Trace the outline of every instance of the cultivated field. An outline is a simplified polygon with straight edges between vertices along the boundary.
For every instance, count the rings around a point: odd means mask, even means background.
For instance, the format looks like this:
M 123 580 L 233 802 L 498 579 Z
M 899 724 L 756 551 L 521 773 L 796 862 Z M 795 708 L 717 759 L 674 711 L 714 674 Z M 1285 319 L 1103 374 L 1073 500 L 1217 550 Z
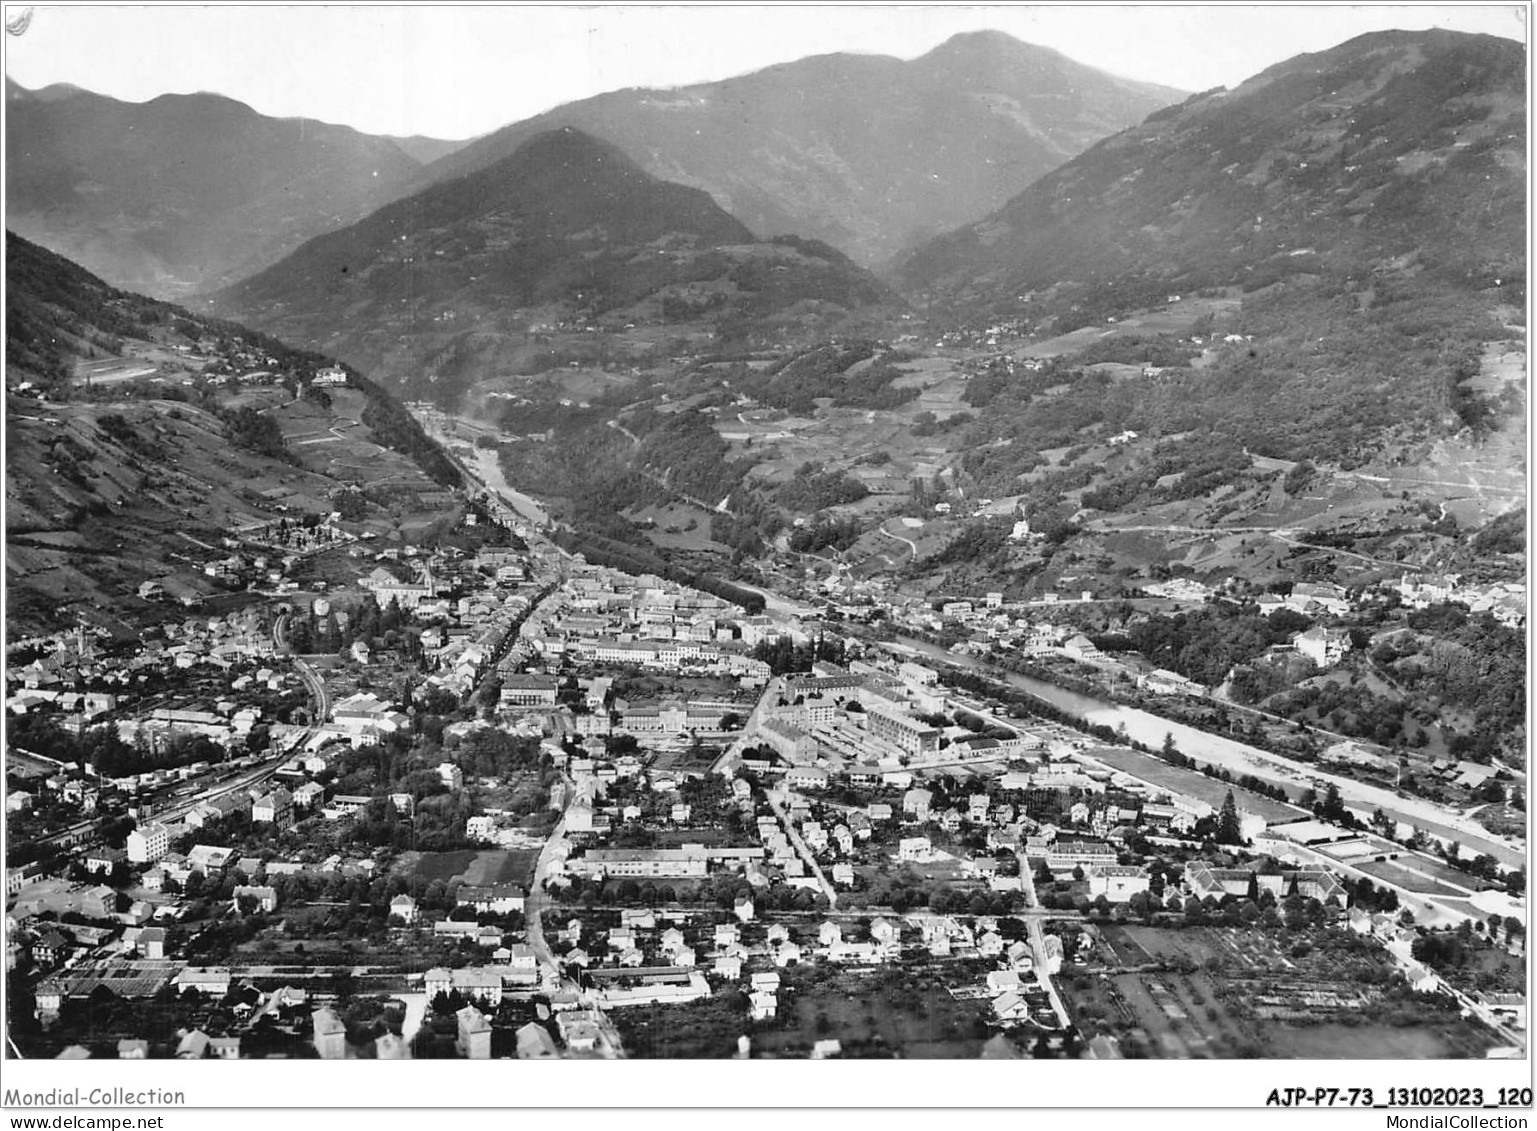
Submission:
M 290 401 L 285 389 L 270 390 L 266 413 L 281 425 L 287 447 L 308 467 L 341 480 L 365 487 L 414 488 L 428 492 L 437 489 L 408 457 L 384 447 L 373 441 L 371 431 L 359 421 L 367 401 L 360 392 L 348 389 L 330 389 L 330 410 L 308 401 Z
M 688 551 L 730 553 L 730 547 L 714 541 L 710 537 L 710 514 L 699 508 L 685 503 L 676 503 L 663 506 L 650 505 L 625 512 L 624 517 L 641 527 L 646 538 L 655 545 L 665 548 Z
M 1242 300 L 1236 297 L 1189 298 L 1163 308 L 1125 316 L 1112 325 L 1093 325 L 1031 344 L 1015 351 L 1015 356 L 1022 358 L 1047 358 L 1077 353 L 1100 339 L 1133 335 L 1185 334 L 1196 321 L 1208 314 L 1219 317 L 1237 310 Z
M 1064 997 L 1086 1040 L 1102 1033 L 1117 1038 L 1127 1056 L 1161 1058 L 1246 1058 L 1284 1056 L 1325 1059 L 1477 1056 L 1492 1043 L 1492 1035 L 1446 1010 L 1425 1007 L 1440 1000 L 1411 997 L 1396 985 L 1392 959 L 1379 945 L 1338 930 L 1291 932 L 1252 928 L 1115 926 L 1105 929 L 1082 968 L 1070 968 L 1062 977 Z
M 1263 817 L 1270 823 L 1290 821 L 1307 815 L 1301 809 L 1206 776 L 1199 772 L 1173 766 L 1152 756 L 1128 749 L 1103 747 L 1094 749 L 1092 757 L 1115 769 L 1124 771 L 1172 792 L 1195 797 L 1219 809 L 1230 788 L 1239 808 Z
M 1402 862 L 1389 862 L 1365 861 L 1354 863 L 1355 868 L 1373 877 L 1418 894 L 1455 897 L 1469 895 L 1478 887 L 1469 881 L 1454 887 L 1438 881 L 1417 868 L 1403 866 Z
M 754 1036 L 754 1045 L 765 1055 L 805 1056 L 816 1039 L 833 1038 L 840 1040 L 846 1055 L 869 1057 L 899 1056 L 908 1059 L 976 1059 L 989 1034 L 985 1021 L 986 999 L 957 1001 L 949 992 L 947 974 L 940 966 L 917 969 L 830 973 L 805 982 L 795 977 L 781 1004 L 782 1025 Z

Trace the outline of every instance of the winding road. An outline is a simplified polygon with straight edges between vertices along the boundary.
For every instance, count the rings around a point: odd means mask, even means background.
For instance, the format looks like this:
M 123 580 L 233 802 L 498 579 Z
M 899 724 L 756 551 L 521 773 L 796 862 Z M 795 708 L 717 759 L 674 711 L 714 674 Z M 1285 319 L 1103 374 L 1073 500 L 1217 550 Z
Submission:
M 1092 534 L 1138 533 L 1188 534 L 1215 537 L 1246 533 L 1263 534 L 1291 547 L 1327 552 L 1361 561 L 1368 564 L 1385 568 L 1418 571 L 1424 568 L 1410 563 L 1380 559 L 1354 551 L 1307 542 L 1294 536 L 1306 532 L 1299 529 L 1246 525 L 1214 527 L 1202 527 L 1179 525 L 1114 524 L 1098 520 L 1092 520 L 1084 525 L 1084 532 Z
M 895 534 L 886 529 L 884 524 L 876 528 L 880 534 L 886 537 L 900 542 L 907 546 L 909 550 L 913 561 L 918 559 L 918 550 L 916 544 L 910 539 L 900 535 Z

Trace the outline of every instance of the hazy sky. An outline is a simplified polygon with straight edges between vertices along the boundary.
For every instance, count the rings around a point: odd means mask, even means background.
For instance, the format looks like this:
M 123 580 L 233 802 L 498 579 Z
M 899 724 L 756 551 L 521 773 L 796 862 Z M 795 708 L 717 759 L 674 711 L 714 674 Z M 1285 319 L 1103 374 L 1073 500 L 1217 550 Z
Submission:
M 1219 5 L 952 5 L 941 7 L 877 5 L 613 5 L 517 7 L 397 6 L 266 7 L 36 6 L 23 34 L 5 34 L 5 73 L 29 89 L 63 81 L 129 101 L 203 90 L 226 94 L 272 116 L 305 116 L 378 133 L 466 138 L 591 94 L 630 86 L 671 86 L 722 78 L 809 55 L 845 51 L 916 57 L 958 32 L 992 27 L 1113 73 L 1194 91 L 1238 83 L 1265 67 L 1301 52 L 1321 50 L 1373 29 L 1442 27 L 1526 39 L 1525 7 L 1508 5 Z M 8 26 L 22 9 L 6 4 Z

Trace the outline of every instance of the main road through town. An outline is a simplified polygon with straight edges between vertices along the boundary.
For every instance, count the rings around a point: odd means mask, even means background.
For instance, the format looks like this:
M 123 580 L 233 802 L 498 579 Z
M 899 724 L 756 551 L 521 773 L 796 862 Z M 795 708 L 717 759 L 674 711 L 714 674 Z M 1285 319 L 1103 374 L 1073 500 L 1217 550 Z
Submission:
M 1039 905 L 1034 886 L 1034 877 L 1028 864 L 1021 859 L 1020 874 L 1027 910 L 1033 912 L 1026 917 L 1026 926 L 1033 957 L 1033 968 L 1039 983 L 1047 994 L 1060 1025 L 1064 1030 L 1070 1027 L 1071 1021 L 1067 1010 L 1051 978 L 1042 919 L 1038 913 Z

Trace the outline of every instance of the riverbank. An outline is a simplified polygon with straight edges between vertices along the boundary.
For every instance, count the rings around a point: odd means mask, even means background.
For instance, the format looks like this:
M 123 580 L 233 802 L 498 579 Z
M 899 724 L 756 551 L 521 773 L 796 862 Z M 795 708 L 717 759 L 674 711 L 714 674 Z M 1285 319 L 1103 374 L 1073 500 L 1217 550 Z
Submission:
M 434 413 L 416 414 L 416 418 L 428 435 L 450 455 L 472 479 L 496 495 L 526 521 L 542 529 L 551 523 L 550 516 L 538 501 L 513 487 L 504 477 L 496 449 L 486 449 L 470 444 L 471 457 L 467 462 L 461 454 L 466 449 L 463 437 L 448 434 L 440 424 L 445 421 L 460 421 L 458 417 L 447 417 Z M 485 427 L 471 420 L 462 420 L 464 425 L 478 433 Z
M 916 638 L 897 636 L 897 643 L 930 659 L 970 669 L 1017 688 L 1086 723 L 1108 727 L 1154 750 L 1161 747 L 1167 735 L 1183 754 L 1235 774 L 1248 774 L 1292 792 L 1297 787 L 1321 789 L 1333 783 L 1346 803 L 1365 820 L 1378 808 L 1401 825 L 1405 834 L 1415 827 L 1443 843 L 1458 843 L 1465 859 L 1485 853 L 1508 869 L 1526 866 L 1525 847 L 1496 839 L 1474 822 L 1424 801 L 1322 771 L 1315 766 L 1299 762 L 1135 708 L 1066 689 L 1044 681 L 994 667 L 970 656 L 949 652 Z

